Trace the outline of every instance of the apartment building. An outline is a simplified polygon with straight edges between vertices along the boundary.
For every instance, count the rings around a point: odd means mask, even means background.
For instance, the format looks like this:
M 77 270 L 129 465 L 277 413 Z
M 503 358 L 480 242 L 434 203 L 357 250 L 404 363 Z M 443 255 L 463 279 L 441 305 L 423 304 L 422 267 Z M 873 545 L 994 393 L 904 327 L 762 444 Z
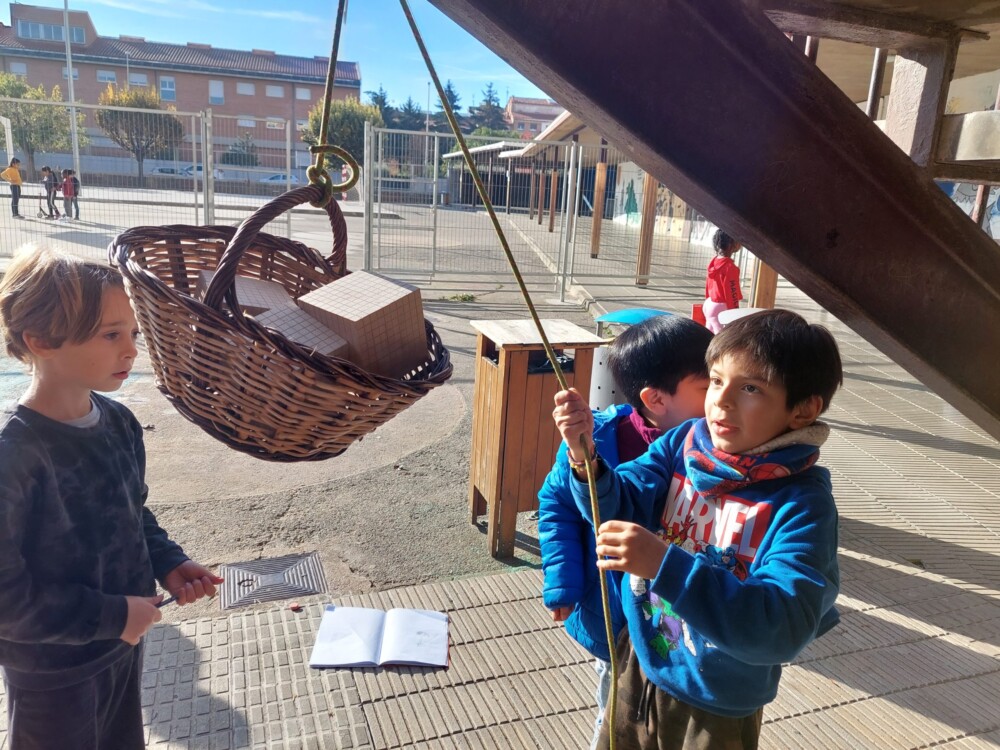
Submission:
M 521 97 L 510 97 L 505 108 L 504 117 L 508 129 L 519 134 L 523 140 L 532 140 L 565 110 L 553 100 Z
M 259 141 L 285 141 L 285 121 L 293 122 L 296 130 L 305 124 L 309 112 L 323 96 L 329 59 L 325 57 L 298 57 L 261 49 L 241 50 L 223 49 L 200 43 L 170 44 L 132 36 L 106 37 L 99 34 L 87 12 L 69 9 L 69 23 L 75 100 L 85 104 L 97 104 L 99 95 L 109 86 L 148 87 L 157 92 L 162 103 L 181 112 L 200 112 L 211 109 L 213 116 L 233 116 L 215 135 L 225 141 L 229 129 L 233 135 L 250 133 Z M 15 3 L 10 4 L 10 26 L 0 23 L 0 70 L 24 77 L 29 85 L 59 86 L 67 97 L 67 71 L 63 10 Z M 355 62 L 338 61 L 335 79 L 334 98 L 360 97 L 361 81 L 359 65 Z M 93 144 L 100 146 L 102 138 L 89 117 L 87 123 Z

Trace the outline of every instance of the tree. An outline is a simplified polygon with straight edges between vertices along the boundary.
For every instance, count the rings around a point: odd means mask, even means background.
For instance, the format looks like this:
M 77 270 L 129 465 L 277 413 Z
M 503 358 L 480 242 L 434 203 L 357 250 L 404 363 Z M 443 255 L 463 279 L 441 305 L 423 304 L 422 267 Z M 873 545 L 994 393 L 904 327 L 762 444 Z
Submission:
M 148 158 L 154 158 L 169 151 L 184 140 L 184 126 L 177 117 L 166 112 L 162 115 L 145 112 L 126 110 L 161 109 L 159 97 L 155 92 L 139 87 L 118 89 L 110 85 L 99 97 L 99 104 L 110 108 L 95 111 L 98 125 L 112 141 L 131 154 L 138 163 L 139 187 L 144 185 L 143 163 Z M 116 106 L 125 109 L 109 109 Z
M 256 167 L 260 163 L 257 154 L 257 147 L 251 133 L 248 132 L 243 135 L 238 137 L 236 141 L 230 145 L 229 149 L 220 156 L 220 164 L 249 167 Z
M 343 100 L 335 100 L 331 104 L 327 143 L 339 146 L 349 152 L 359 164 L 363 164 L 364 142 L 364 122 L 370 122 L 374 128 L 382 128 L 385 124 L 378 106 L 362 104 L 358 99 L 351 97 Z M 318 145 L 323 111 L 323 102 L 319 101 L 309 113 L 307 124 L 301 131 L 302 140 L 311 145 Z M 340 160 L 333 158 L 328 162 L 331 166 L 340 164 Z M 339 181 L 339 175 L 333 175 L 334 181 Z
M 369 91 L 365 92 L 369 99 L 370 104 L 377 107 L 384 123 L 389 123 L 393 120 L 396 110 L 389 102 L 387 93 L 381 85 L 377 91 Z
M 409 96 L 398 111 L 394 123 L 395 129 L 416 131 L 417 130 L 423 130 L 425 125 L 425 114 L 417 103 Z
M 472 117 L 475 128 L 486 128 L 490 130 L 505 130 L 504 110 L 500 106 L 499 97 L 491 81 L 483 92 L 483 99 L 479 105 L 471 109 L 470 113 Z
M 36 173 L 34 159 L 37 152 L 68 151 L 72 150 L 70 119 L 67 108 L 47 104 L 34 104 L 18 102 L 0 102 L 0 113 L 11 121 L 12 136 L 15 144 L 25 157 L 25 168 L 30 180 Z M 43 102 L 63 102 L 60 87 L 54 86 L 48 93 L 43 86 L 29 87 L 22 77 L 0 72 L 0 96 Z M 78 111 L 78 143 L 83 146 L 88 142 L 84 128 L 85 114 Z

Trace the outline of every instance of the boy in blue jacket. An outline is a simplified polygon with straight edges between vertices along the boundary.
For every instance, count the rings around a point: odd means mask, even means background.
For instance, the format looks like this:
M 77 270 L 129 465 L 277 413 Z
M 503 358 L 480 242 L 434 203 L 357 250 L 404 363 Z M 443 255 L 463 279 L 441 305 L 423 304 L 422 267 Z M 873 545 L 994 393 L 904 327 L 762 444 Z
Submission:
M 657 316 L 627 329 L 609 346 L 608 369 L 629 405 L 615 405 L 594 414 L 593 440 L 604 460 L 612 467 L 642 455 L 653 441 L 670 429 L 691 418 L 703 416 L 705 396 L 708 386 L 705 355 L 712 333 L 689 318 L 677 316 Z M 555 620 L 565 622 L 566 632 L 596 658 L 594 669 L 598 672 L 596 742 L 610 686 L 610 655 L 607 643 L 592 524 L 578 512 L 572 494 L 570 469 L 564 444 L 539 494 L 539 537 L 544 577 L 543 601 Z M 609 578 L 613 630 L 616 635 L 626 624 L 619 600 L 620 573 Z
M 775 698 L 782 666 L 837 621 L 834 603 L 838 593 L 837 538 L 838 519 L 828 471 L 815 465 L 830 428 L 817 421 L 843 379 L 839 352 L 831 333 L 788 311 L 774 310 L 750 315 L 731 324 L 714 338 L 707 352 L 710 382 L 703 419 L 690 421 L 667 433 L 639 458 L 612 471 L 602 457 L 595 458 L 602 520 L 596 547 L 600 569 L 625 572 L 620 592 L 628 626 L 619 639 L 615 655 L 620 667 L 616 741 L 618 750 L 655 748 L 751 750 L 757 748 L 764 705 Z M 592 434 L 593 416 L 576 392 L 557 393 L 554 417 L 574 462 L 581 461 L 579 436 Z M 572 490 L 581 514 L 591 515 L 584 470 L 574 468 Z M 600 747 L 608 747 L 610 730 L 602 728 Z

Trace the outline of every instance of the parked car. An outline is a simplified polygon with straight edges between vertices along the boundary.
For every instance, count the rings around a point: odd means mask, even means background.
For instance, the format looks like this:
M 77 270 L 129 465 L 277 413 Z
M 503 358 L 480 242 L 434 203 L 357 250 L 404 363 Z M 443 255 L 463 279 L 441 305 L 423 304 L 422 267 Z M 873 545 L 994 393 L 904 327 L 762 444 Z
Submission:
M 291 184 L 296 185 L 300 183 L 299 178 L 294 174 L 289 177 L 281 174 L 275 174 L 258 180 L 262 183 L 277 184 Z
M 167 167 L 157 167 L 149 170 L 148 174 L 156 176 L 169 176 L 173 177 L 182 176 L 182 170 L 177 168 Z
M 195 175 L 202 178 L 203 172 L 203 165 L 199 165 L 193 166 L 189 165 L 181 170 L 181 174 L 187 177 L 191 177 Z M 217 180 L 224 179 L 224 174 L 222 170 L 215 168 L 213 170 L 213 177 Z

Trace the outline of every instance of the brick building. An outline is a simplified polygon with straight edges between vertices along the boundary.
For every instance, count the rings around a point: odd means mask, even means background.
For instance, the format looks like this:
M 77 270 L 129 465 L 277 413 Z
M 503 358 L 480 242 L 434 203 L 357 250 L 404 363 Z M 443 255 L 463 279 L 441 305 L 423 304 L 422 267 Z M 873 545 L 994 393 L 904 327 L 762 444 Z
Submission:
M 284 121 L 292 121 L 296 130 L 305 124 L 309 111 L 323 96 L 329 59 L 325 57 L 298 57 L 267 50 L 229 50 L 196 43 L 168 44 L 131 36 L 110 37 L 100 36 L 87 12 L 70 10 L 69 17 L 75 100 L 82 104 L 97 104 L 100 93 L 110 86 L 148 87 L 157 92 L 164 107 L 170 106 L 181 112 L 201 112 L 210 108 L 214 116 L 231 116 L 237 119 L 220 121 L 215 134 L 223 146 L 229 135 L 251 133 L 257 142 L 285 142 Z M 59 86 L 67 99 L 67 73 L 62 9 L 11 3 L 9 26 L 0 23 L 0 70 L 24 77 L 29 85 Z M 359 65 L 354 62 L 337 61 L 334 95 L 336 99 L 360 98 L 361 85 Z M 87 124 L 92 144 L 99 147 L 103 138 L 88 117 Z M 298 142 L 295 150 L 305 148 Z
M 509 97 L 504 113 L 504 119 L 509 130 L 519 133 L 523 140 L 532 140 L 565 110 L 553 100 L 521 97 Z

